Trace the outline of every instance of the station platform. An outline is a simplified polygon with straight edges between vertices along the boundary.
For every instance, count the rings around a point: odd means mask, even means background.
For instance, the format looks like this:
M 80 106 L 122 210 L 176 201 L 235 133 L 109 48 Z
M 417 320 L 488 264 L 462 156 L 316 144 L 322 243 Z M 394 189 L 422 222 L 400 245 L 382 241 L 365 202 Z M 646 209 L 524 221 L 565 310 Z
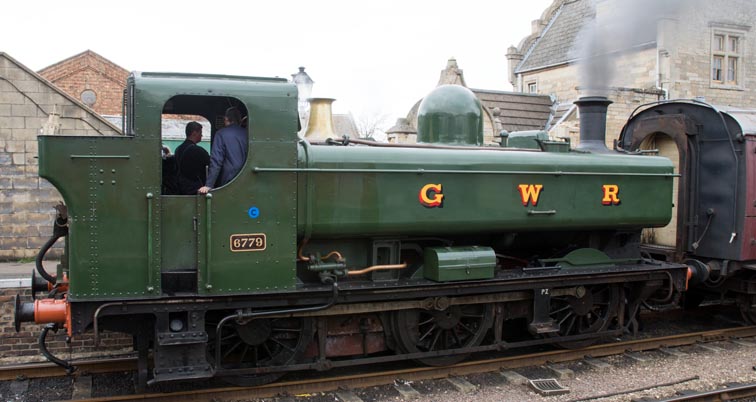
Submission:
M 0 262 L 0 288 L 6 288 L 29 287 L 31 284 L 31 275 L 33 270 L 35 270 L 35 262 Z M 44 268 L 50 272 L 54 272 L 59 261 L 44 261 Z

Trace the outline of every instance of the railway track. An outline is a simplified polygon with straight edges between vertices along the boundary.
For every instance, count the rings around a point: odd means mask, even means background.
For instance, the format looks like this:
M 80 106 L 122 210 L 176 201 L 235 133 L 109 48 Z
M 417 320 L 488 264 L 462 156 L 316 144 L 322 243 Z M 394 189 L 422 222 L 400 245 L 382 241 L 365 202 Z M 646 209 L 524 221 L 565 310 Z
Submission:
M 756 396 L 756 383 L 751 383 L 749 384 L 735 384 L 719 389 L 709 391 L 697 392 L 689 394 L 677 396 L 660 400 L 659 402 L 711 402 L 740 400 L 746 398 L 750 398 Z
M 19 378 L 42 378 L 66 376 L 66 370 L 52 363 L 42 362 L 44 363 L 30 363 L 6 365 L 0 366 L 0 381 L 4 381 L 13 380 Z M 136 370 L 136 357 L 117 357 L 115 358 L 89 359 L 76 360 L 72 363 L 77 367 L 79 372 L 83 372 L 97 374 Z
M 748 326 L 699 332 L 597 345 L 582 349 L 570 350 L 558 350 L 515 356 L 465 362 L 447 367 L 417 367 L 388 371 L 292 381 L 286 381 L 255 387 L 237 387 L 217 388 L 169 393 L 154 393 L 83 399 L 79 401 L 123 401 L 130 400 L 153 401 L 214 401 L 272 397 L 278 395 L 295 395 L 305 393 L 327 392 L 347 388 L 362 388 L 389 384 L 393 384 L 398 379 L 406 381 L 421 381 L 525 367 L 573 361 L 589 356 L 596 358 L 621 354 L 628 352 L 637 352 L 689 345 L 700 343 L 729 340 L 756 336 L 756 326 Z M 19 377 L 35 378 L 65 375 L 65 371 L 47 363 L 41 364 L 7 366 L 0 368 L 0 379 L 7 380 Z M 117 359 L 89 360 L 76 362 L 80 372 L 93 373 L 103 373 L 134 370 L 135 366 L 135 358 L 119 358 Z M 727 395 L 748 395 L 756 386 L 752 386 L 750 392 L 745 385 L 737 389 L 731 389 Z M 675 401 L 700 400 L 714 400 L 709 395 L 700 397 L 709 399 L 670 399 Z

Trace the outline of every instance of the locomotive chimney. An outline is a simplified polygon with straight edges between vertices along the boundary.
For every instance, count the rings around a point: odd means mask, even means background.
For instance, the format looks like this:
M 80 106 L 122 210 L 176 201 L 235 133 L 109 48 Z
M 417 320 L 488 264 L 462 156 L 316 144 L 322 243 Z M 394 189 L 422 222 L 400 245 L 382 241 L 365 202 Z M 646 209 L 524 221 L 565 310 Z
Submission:
M 308 140 L 313 141 L 321 141 L 330 138 L 336 138 L 334 127 L 331 104 L 336 100 L 332 98 L 309 98 L 308 101 L 310 104 L 310 113 L 309 120 L 304 137 Z
M 580 97 L 575 103 L 579 107 L 580 130 L 580 141 L 576 149 L 589 152 L 605 153 L 609 151 L 605 143 L 606 122 L 608 106 L 613 102 L 602 96 Z

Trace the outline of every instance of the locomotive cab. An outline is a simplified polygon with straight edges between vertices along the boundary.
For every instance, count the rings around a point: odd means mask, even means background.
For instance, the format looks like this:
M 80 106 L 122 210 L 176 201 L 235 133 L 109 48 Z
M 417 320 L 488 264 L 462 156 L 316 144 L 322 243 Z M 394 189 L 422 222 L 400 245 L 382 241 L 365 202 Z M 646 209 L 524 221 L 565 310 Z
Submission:
M 197 290 L 198 270 L 199 266 L 198 255 L 198 222 L 200 218 L 200 211 L 197 194 L 188 195 L 168 194 L 171 186 L 167 185 L 167 181 L 177 183 L 181 170 L 179 158 L 174 155 L 163 159 L 162 165 L 160 207 L 161 234 L 160 243 L 162 248 L 160 269 L 161 275 L 160 281 L 162 293 L 170 295 L 183 294 L 195 294 Z M 227 107 L 236 107 L 247 122 L 248 116 L 245 104 L 236 98 L 223 96 L 183 94 L 173 96 L 164 103 L 161 116 L 163 127 L 179 124 L 182 132 L 186 123 L 195 120 L 203 121 L 210 126 L 211 148 L 217 132 L 224 127 L 224 112 Z M 233 186 L 238 176 L 242 175 L 243 169 L 232 181 L 221 187 L 211 184 L 214 192 L 223 191 L 225 187 Z M 175 166 L 173 172 L 165 172 L 171 165 Z M 210 166 L 202 166 L 206 176 Z M 248 159 L 252 155 L 248 152 Z
M 294 224 L 294 213 L 289 218 L 264 214 L 288 204 L 293 211 L 295 199 L 275 196 L 284 193 L 292 194 L 297 188 L 294 174 L 268 174 L 261 178 L 250 173 L 250 160 L 254 158 L 256 166 L 284 167 L 296 165 L 296 147 L 298 124 L 296 87 L 284 79 L 163 73 L 133 73 L 128 80 L 124 104 L 123 136 L 104 137 L 40 136 L 40 175 L 60 189 L 72 219 L 67 259 L 71 281 L 69 300 L 99 300 L 117 295 L 127 298 L 159 298 L 178 293 L 207 294 L 244 292 L 284 284 L 290 288 L 294 283 L 294 266 L 283 257 L 295 253 L 294 230 L 275 230 L 276 225 Z M 162 195 L 161 129 L 164 119 L 200 115 L 210 123 L 212 138 L 223 126 L 223 112 L 234 105 L 248 120 L 248 161 L 236 178 L 226 185 L 212 190 L 207 196 Z M 250 265 L 266 265 L 272 273 L 261 280 L 248 275 Z M 254 253 L 271 243 L 292 245 L 264 253 Z M 244 246 L 234 250 L 231 234 L 246 239 Z M 255 242 L 262 237 L 250 236 L 260 232 L 266 233 L 263 244 Z M 260 229 L 272 224 L 273 230 Z

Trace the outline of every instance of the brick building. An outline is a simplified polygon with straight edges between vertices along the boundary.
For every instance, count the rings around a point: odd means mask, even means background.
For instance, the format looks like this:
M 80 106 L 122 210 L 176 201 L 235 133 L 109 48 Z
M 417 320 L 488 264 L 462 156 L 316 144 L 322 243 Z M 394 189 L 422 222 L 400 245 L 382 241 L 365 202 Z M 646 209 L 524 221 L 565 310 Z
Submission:
M 120 127 L 121 123 L 123 92 L 129 75 L 129 71 L 91 50 L 87 50 L 38 71 L 38 74 L 71 96 L 84 104 L 115 125 Z M 189 121 L 198 120 L 205 128 L 208 133 L 210 129 L 210 123 L 200 116 L 178 116 L 165 114 L 163 121 L 162 132 L 164 140 L 164 145 L 173 150 L 185 140 L 184 128 Z M 207 136 L 200 145 L 209 151 L 210 145 L 210 140 Z
M 85 135 L 120 135 L 117 128 L 81 103 L 5 53 L 0 52 L 0 260 L 10 260 L 33 257 L 52 233 L 53 207 L 62 198 L 54 187 L 45 180 L 38 177 L 37 152 L 37 136 L 46 125 L 49 133 Z
M 607 142 L 610 146 L 632 111 L 641 104 L 666 98 L 698 98 L 712 104 L 756 108 L 756 70 L 747 66 L 756 53 L 756 31 L 752 28 L 756 17 L 756 3 L 751 0 L 725 0 L 717 2 L 700 0 L 668 1 L 634 0 L 554 0 L 553 4 L 545 10 L 540 19 L 534 21 L 532 33 L 515 46 L 509 48 L 508 53 L 510 79 L 516 91 L 555 96 L 561 115 L 550 132 L 551 136 L 569 136 L 577 142 L 577 122 L 572 102 L 582 95 L 589 94 L 598 87 L 615 103 L 610 106 L 607 126 Z M 599 77 L 605 80 L 598 85 L 590 79 Z
M 94 52 L 87 50 L 40 70 L 38 74 L 72 96 L 76 98 L 99 114 L 109 116 L 121 115 L 121 107 L 123 92 L 129 72 L 123 68 Z

